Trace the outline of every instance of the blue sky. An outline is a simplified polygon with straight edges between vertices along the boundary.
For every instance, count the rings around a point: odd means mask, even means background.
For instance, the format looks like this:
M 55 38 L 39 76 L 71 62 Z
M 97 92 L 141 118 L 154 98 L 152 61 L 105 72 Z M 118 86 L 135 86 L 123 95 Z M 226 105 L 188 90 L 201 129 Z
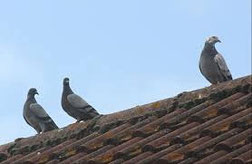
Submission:
M 51 1 L 47 0 L 41 1 L 0 1 L 0 97 L 0 132 L 0 144 L 7 143 L 19 137 L 25 137 L 37 134 L 24 120 L 22 115 L 23 107 L 28 89 L 35 86 L 40 94 L 36 99 L 46 110 L 59 127 L 63 127 L 75 121 L 62 110 L 60 103 L 62 88 L 62 79 L 66 76 L 70 77 L 71 85 L 75 92 L 83 97 L 101 113 L 105 114 L 119 111 L 139 105 L 174 96 L 181 92 L 202 88 L 210 85 L 199 72 L 198 65 L 199 56 L 207 36 L 218 35 L 222 43 L 216 45 L 219 52 L 224 56 L 234 78 L 251 74 L 251 0 L 238 1 L 230 0 L 151 0 L 95 0 L 85 1 L 79 0 L 67 1 L 57 0 Z

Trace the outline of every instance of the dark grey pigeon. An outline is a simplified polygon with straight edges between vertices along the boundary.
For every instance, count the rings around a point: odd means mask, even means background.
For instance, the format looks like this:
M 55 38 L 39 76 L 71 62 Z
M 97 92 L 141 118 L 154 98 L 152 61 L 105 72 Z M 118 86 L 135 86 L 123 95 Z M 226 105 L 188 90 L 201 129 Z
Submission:
M 63 90 L 61 103 L 64 110 L 66 112 L 71 116 L 77 120 L 78 122 L 82 120 L 84 121 L 92 119 L 97 116 L 99 116 L 99 113 L 83 99 L 72 91 L 69 84 L 69 78 L 64 78 L 63 83 Z
M 206 40 L 205 45 L 201 53 L 200 61 L 199 62 L 199 66 L 200 70 L 203 75 L 210 83 L 215 84 L 227 81 L 232 80 L 232 76 L 222 55 L 216 50 L 215 45 L 218 42 L 222 42 L 215 36 L 211 36 Z
M 46 112 L 41 105 L 38 104 L 35 98 L 35 95 L 39 93 L 37 91 L 35 88 L 31 88 L 28 92 L 27 99 L 24 105 L 23 114 L 25 121 L 37 131 L 37 133 L 50 131 L 51 130 L 58 129 L 58 127 L 51 118 Z

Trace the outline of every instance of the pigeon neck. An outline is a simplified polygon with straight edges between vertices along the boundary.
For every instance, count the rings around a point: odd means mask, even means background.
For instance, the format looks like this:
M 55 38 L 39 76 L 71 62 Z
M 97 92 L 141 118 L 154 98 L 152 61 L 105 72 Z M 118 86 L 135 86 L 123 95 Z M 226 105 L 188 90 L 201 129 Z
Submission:
M 206 43 L 204 49 L 206 52 L 213 54 L 217 54 L 217 51 L 214 45 L 213 45 Z
M 35 95 L 28 95 L 27 99 L 33 102 L 34 103 L 36 103 Z
M 64 85 L 64 91 L 68 93 L 66 94 L 72 94 L 73 92 L 71 89 L 69 84 L 65 84 L 67 85 Z

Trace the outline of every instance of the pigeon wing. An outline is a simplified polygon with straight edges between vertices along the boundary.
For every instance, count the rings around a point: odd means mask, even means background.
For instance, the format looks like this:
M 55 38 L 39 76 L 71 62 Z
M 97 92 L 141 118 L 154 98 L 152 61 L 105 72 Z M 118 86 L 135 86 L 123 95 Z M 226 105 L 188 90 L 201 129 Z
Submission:
M 40 128 L 42 128 L 42 132 L 50 131 L 51 130 L 58 129 L 58 127 L 51 118 L 46 112 L 41 105 L 37 104 L 38 103 L 34 103 L 30 105 L 30 110 L 39 121 L 39 122 L 43 124 L 40 124 Z
M 28 121 L 24 115 L 23 117 L 27 124 L 31 126 L 31 125 Z
M 232 80 L 232 76 L 230 72 L 224 59 L 221 54 L 217 54 L 214 59 L 220 71 L 220 72 L 226 81 L 227 80 Z
M 83 99 L 79 96 L 75 94 L 71 94 L 67 96 L 67 99 L 71 105 L 75 108 L 83 108 L 87 106 L 89 106 L 89 104 Z
M 30 105 L 30 110 L 35 116 L 36 117 L 40 119 L 40 120 L 47 121 L 51 120 L 50 116 L 48 115 L 41 105 L 37 104 L 38 103 L 34 103 Z
M 211 82 L 211 78 L 210 80 L 207 76 L 206 77 L 202 70 L 201 68 L 201 64 L 199 64 L 199 68 L 202 75 L 210 82 Z

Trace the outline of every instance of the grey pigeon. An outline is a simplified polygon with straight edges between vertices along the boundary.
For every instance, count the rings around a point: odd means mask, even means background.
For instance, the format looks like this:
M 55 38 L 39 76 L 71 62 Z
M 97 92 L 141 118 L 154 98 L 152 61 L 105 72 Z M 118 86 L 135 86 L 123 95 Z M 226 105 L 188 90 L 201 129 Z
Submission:
M 199 64 L 199 66 L 200 70 L 203 75 L 210 83 L 215 84 L 216 84 L 227 81 L 232 80 L 232 76 L 222 55 L 216 50 L 215 45 L 218 42 L 222 42 L 215 36 L 211 36 L 206 40 L 205 45 L 201 53 Z
M 69 84 L 69 78 L 64 78 L 63 83 L 63 90 L 61 103 L 64 110 L 64 111 L 77 120 L 77 122 L 84 120 L 82 121 L 84 121 L 92 119 L 97 116 L 99 116 L 99 113 L 83 99 L 72 91 Z
M 50 131 L 51 130 L 58 129 L 58 127 L 48 114 L 46 112 L 41 105 L 38 104 L 35 98 L 35 95 L 39 93 L 37 91 L 35 88 L 31 88 L 28 92 L 27 99 L 24 105 L 23 112 L 23 116 L 26 122 L 37 131 L 37 133 Z

